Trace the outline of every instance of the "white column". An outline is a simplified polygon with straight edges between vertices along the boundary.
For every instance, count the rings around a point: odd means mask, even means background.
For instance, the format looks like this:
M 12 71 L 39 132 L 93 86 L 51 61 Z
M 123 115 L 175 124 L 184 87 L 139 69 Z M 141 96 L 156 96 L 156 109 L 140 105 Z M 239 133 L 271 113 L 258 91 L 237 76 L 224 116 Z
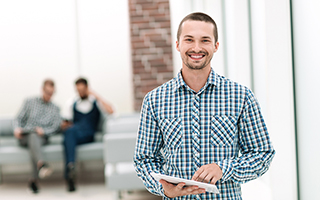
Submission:
M 320 28 L 319 24 L 320 14 L 320 1 L 292 0 L 293 28 L 294 59 L 295 75 L 296 106 L 299 159 L 300 198 L 301 199 L 320 199 L 320 195 L 319 191 L 320 187 L 320 175 L 319 171 L 320 161 L 320 149 L 319 145 L 320 139 L 320 132 L 319 127 L 320 119 L 319 115 L 320 111 L 319 100 L 320 102 L 320 58 L 319 60 L 320 50 L 319 46 L 320 42 Z
M 230 79 L 251 88 L 251 75 L 250 70 L 251 66 L 250 59 L 249 26 L 248 9 L 247 0 L 223 0 L 224 6 L 223 5 L 224 13 L 224 19 L 223 24 L 220 25 L 220 32 L 224 37 L 224 39 L 220 41 L 221 46 L 226 49 L 224 51 L 226 72 L 225 76 Z M 223 26 L 225 26 L 225 30 L 222 30 Z
M 289 2 L 273 0 L 251 0 L 252 53 L 254 85 L 254 91 L 262 108 L 262 112 L 265 118 L 272 142 L 276 151 L 276 154 L 269 171 L 260 179 L 249 183 L 253 187 L 262 183 L 268 187 L 271 192 L 264 195 L 264 198 L 269 195 L 269 199 L 279 200 L 286 199 L 297 199 L 296 161 L 295 156 L 295 141 L 294 126 L 292 64 L 291 49 L 290 26 L 290 6 Z
M 262 108 L 262 112 L 264 116 L 264 118 L 268 121 L 266 116 L 267 106 L 267 86 L 266 82 L 267 78 L 267 57 L 266 34 L 266 23 L 265 7 L 264 0 L 254 0 L 247 6 L 252 8 L 249 10 L 251 18 L 249 18 L 251 25 L 251 51 L 253 71 L 251 71 L 253 80 L 252 81 L 253 90 Z M 257 199 L 270 200 L 272 199 L 271 186 L 269 182 L 270 177 L 269 172 L 260 178 L 243 185 L 242 187 L 244 199 Z M 268 122 L 267 124 L 269 128 Z
M 265 5 L 264 0 L 252 0 L 251 3 L 251 16 L 252 40 L 252 54 L 253 58 L 252 59 L 253 63 L 254 91 L 258 98 L 262 108 L 266 108 L 267 82 L 266 83 L 267 77 L 266 78 L 267 64 L 267 55 L 266 32 L 266 22 Z
M 267 67 L 266 71 L 267 99 L 267 108 L 266 113 L 268 118 L 267 124 L 276 153 L 275 157 L 271 166 L 270 173 L 270 183 L 273 193 L 273 200 L 279 200 L 286 199 L 297 200 L 297 181 L 295 131 L 294 126 L 294 107 L 292 59 L 291 44 L 290 6 L 289 1 L 265 0 L 266 28 L 266 45 Z

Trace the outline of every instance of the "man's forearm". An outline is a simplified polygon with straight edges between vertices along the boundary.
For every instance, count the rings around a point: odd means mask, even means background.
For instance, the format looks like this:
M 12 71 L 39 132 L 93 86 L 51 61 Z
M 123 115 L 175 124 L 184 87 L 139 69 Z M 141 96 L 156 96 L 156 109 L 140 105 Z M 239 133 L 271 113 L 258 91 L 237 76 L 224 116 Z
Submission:
M 92 94 L 101 105 L 103 107 L 104 111 L 105 111 L 109 114 L 113 114 L 114 111 L 111 105 L 104 100 L 104 99 L 94 92 L 90 90 L 90 94 Z
M 261 176 L 267 171 L 272 160 L 274 156 L 275 152 L 272 148 L 270 151 L 261 152 L 253 153 L 249 153 L 241 156 L 241 157 L 233 159 L 228 159 L 221 161 L 217 163 L 222 170 L 223 174 L 222 177 L 222 181 L 224 182 L 230 180 L 235 181 L 233 182 L 244 183 L 253 180 Z

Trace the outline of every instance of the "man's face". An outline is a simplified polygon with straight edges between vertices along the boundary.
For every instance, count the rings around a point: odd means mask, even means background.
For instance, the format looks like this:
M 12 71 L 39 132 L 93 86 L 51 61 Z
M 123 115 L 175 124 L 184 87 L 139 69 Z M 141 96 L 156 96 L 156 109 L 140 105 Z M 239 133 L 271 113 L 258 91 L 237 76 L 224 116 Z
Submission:
M 176 43 L 176 49 L 180 52 L 183 63 L 183 67 L 187 67 L 193 70 L 199 70 L 204 68 L 208 66 L 210 67 L 210 63 L 214 53 L 217 51 L 219 45 L 218 41 L 216 44 L 213 33 L 214 25 L 210 23 L 201 21 L 196 21 L 188 20 L 183 23 L 181 29 L 181 34 L 179 39 Z
M 50 101 L 52 96 L 53 96 L 54 92 L 54 87 L 53 87 L 49 85 L 45 85 L 43 88 L 43 99 L 45 102 L 49 102 Z
M 88 96 L 88 88 L 85 84 L 81 83 L 77 83 L 79 84 L 76 84 L 76 89 L 81 99 L 86 99 Z

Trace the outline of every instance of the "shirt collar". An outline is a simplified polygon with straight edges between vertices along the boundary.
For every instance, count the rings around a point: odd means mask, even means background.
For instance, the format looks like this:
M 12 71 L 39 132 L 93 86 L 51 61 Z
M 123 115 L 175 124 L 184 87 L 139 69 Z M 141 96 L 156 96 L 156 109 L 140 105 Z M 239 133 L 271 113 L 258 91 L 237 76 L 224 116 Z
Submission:
M 206 88 L 207 87 L 210 85 L 212 85 L 217 86 L 218 84 L 217 74 L 216 74 L 212 68 L 211 69 L 211 70 L 208 78 L 206 83 L 204 87 Z M 182 87 L 187 87 L 185 88 L 189 87 L 185 82 L 183 79 L 182 74 L 182 72 L 181 69 L 176 78 L 176 90 L 178 90 Z
M 51 103 L 51 100 L 47 102 L 45 100 L 44 102 L 43 96 L 39 96 L 38 99 L 39 102 L 44 104 L 48 104 Z

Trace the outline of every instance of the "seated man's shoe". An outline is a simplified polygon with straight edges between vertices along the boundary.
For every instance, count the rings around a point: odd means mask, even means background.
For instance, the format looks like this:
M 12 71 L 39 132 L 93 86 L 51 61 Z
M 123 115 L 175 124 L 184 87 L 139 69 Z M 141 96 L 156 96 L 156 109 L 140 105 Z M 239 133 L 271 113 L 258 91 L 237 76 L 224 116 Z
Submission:
M 36 194 L 36 193 L 40 192 L 38 190 L 38 188 L 35 181 L 30 181 L 29 183 L 29 187 L 32 192 Z
M 75 178 L 76 174 L 74 165 L 73 163 L 69 163 L 67 167 L 67 177 L 68 191 L 71 192 L 75 191 L 75 186 L 74 181 L 75 183 Z
M 50 176 L 53 172 L 53 171 L 45 162 L 39 169 L 38 175 L 40 179 L 43 179 Z
M 75 190 L 74 180 L 70 179 L 67 180 L 68 187 L 68 191 L 71 192 L 75 191 L 76 189 Z

